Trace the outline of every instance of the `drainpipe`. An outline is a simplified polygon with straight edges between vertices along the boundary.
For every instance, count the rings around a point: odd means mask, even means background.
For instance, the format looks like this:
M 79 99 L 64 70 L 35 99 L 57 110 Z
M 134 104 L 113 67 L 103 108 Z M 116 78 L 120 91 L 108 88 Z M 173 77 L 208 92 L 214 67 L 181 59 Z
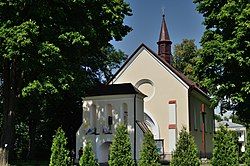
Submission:
M 134 159 L 136 163 L 136 95 L 135 93 L 134 100 Z

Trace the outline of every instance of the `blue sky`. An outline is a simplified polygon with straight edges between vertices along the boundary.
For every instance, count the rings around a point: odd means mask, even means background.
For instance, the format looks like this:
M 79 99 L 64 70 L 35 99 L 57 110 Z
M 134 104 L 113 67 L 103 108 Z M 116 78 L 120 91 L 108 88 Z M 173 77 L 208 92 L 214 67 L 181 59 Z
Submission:
M 156 52 L 157 50 L 157 46 L 156 42 L 158 41 L 160 28 L 162 17 L 162 8 L 165 8 L 165 12 L 167 24 L 168 29 L 171 40 L 173 42 L 172 47 L 176 44 L 181 42 L 183 38 L 191 39 L 195 39 L 196 44 L 199 46 L 200 39 L 203 34 L 204 30 L 204 26 L 202 25 L 203 19 L 202 15 L 198 13 L 195 9 L 195 4 L 193 4 L 192 0 L 124 0 L 129 3 L 133 11 L 133 16 L 128 17 L 125 19 L 125 23 L 133 28 L 133 31 L 128 34 L 122 41 L 117 42 L 113 41 L 111 43 L 116 47 L 114 48 L 120 49 L 126 53 L 126 54 L 131 55 L 142 42 Z
M 172 50 L 175 44 L 180 43 L 184 38 L 191 39 L 195 39 L 195 42 L 198 47 L 200 46 L 200 40 L 203 34 L 205 28 L 202 24 L 203 20 L 203 16 L 196 11 L 196 7 L 192 0 L 124 0 L 129 3 L 133 11 L 133 16 L 128 17 L 125 19 L 125 23 L 133 28 L 133 31 L 128 34 L 123 40 L 118 42 L 114 41 L 110 42 L 115 46 L 116 49 L 120 49 L 126 53 L 127 55 L 131 55 L 141 43 L 145 44 L 154 51 L 157 52 L 157 46 L 156 42 L 158 41 L 159 37 L 160 28 L 162 19 L 162 8 L 165 8 L 165 14 L 167 26 L 171 41 L 173 42 L 172 46 Z M 219 113 L 219 108 L 216 108 L 214 112 Z

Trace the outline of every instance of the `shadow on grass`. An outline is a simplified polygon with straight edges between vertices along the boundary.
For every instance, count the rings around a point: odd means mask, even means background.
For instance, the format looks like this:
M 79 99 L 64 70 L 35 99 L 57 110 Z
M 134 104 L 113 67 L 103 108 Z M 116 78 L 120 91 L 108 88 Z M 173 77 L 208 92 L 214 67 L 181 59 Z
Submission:
M 10 166 L 48 166 L 49 165 L 49 161 L 30 161 L 20 160 L 16 160 L 18 161 L 14 161 L 10 162 Z

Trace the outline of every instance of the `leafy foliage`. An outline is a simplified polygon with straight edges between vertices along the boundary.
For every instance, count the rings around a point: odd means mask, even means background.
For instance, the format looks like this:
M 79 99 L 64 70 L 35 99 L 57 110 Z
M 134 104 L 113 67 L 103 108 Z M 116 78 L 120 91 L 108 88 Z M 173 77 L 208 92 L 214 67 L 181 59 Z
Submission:
M 214 119 L 219 122 L 223 120 L 221 115 L 215 114 L 214 115 Z
M 179 134 L 179 138 L 176 145 L 176 149 L 174 150 L 171 162 L 170 161 L 170 166 L 188 166 L 186 165 L 198 166 L 201 164 L 198 155 L 198 151 L 193 137 L 187 132 L 185 127 L 183 127 Z
M 144 134 L 144 138 L 142 146 L 142 149 L 140 153 L 140 159 L 138 165 L 141 166 L 160 166 L 161 164 L 159 163 L 160 157 L 157 151 L 157 149 L 154 138 L 153 137 L 152 133 L 148 132 Z
M 250 126 L 250 121 L 248 122 L 242 121 L 239 116 L 238 116 L 234 113 L 230 115 L 229 118 L 230 120 L 231 118 L 233 123 L 241 124 L 247 128 L 247 130 Z
M 194 40 L 184 39 L 183 39 L 181 43 L 174 46 L 173 67 L 174 66 L 176 68 L 190 79 L 194 81 L 197 79 L 194 72 L 195 63 L 196 63 L 198 55 L 197 54 L 197 47 L 194 42 Z
M 84 147 L 83 154 L 80 159 L 79 164 L 81 166 L 97 166 L 99 165 L 95 159 L 95 156 L 93 151 L 92 146 L 90 142 L 87 142 L 86 146 Z
M 244 154 L 244 160 L 245 158 L 244 164 L 245 166 L 249 166 L 250 164 L 250 132 L 248 132 L 247 135 L 247 139 L 246 150 Z
M 74 144 L 74 134 L 79 126 L 76 122 L 79 118 L 80 101 L 86 89 L 103 81 L 103 75 L 110 77 L 111 71 L 119 65 L 125 56 L 121 51 L 116 51 L 109 41 L 113 39 L 120 40 L 132 29 L 123 23 L 124 18 L 131 15 L 131 10 L 128 4 L 122 0 L 116 1 L 98 1 L 82 0 L 72 1 L 64 0 L 60 1 L 42 0 L 31 1 L 27 0 L 17 1 L 2 0 L 0 4 L 0 67 L 5 71 L 0 71 L 3 82 L 7 87 L 8 91 L 3 92 L 6 99 L 14 99 L 18 102 L 12 102 L 15 109 L 11 110 L 16 117 L 12 119 L 14 120 L 17 126 L 28 126 L 29 132 L 26 138 L 30 147 L 23 147 L 29 150 L 28 154 L 32 154 L 34 150 L 39 149 L 35 146 L 47 147 L 50 146 L 51 142 L 50 138 L 54 129 L 62 125 L 69 135 L 70 140 L 69 144 Z M 4 116 L 9 114 L 10 109 L 3 107 Z M 2 125 L 13 127 L 12 123 L 7 125 L 8 119 Z M 2 133 L 5 135 L 13 130 L 7 129 Z M 18 134 L 18 142 L 23 137 Z M 6 75 L 2 73 L 12 73 Z M 6 144 L 2 141 L 1 145 Z
M 250 99 L 250 77 L 249 73 L 250 63 L 250 51 L 249 53 L 250 43 L 249 39 L 250 33 L 250 24 L 249 20 L 250 16 L 250 4 L 248 0 L 230 0 L 226 1 L 208 0 L 193 0 L 197 5 L 197 9 L 204 17 L 204 24 L 206 29 L 202 38 L 201 43 L 202 48 L 199 52 L 200 57 L 195 70 L 199 79 L 203 85 L 209 90 L 211 95 L 213 98 L 213 104 L 216 105 L 220 101 L 227 103 L 223 110 L 236 110 L 241 119 L 246 121 L 249 120 L 250 114 L 250 103 L 248 102 Z
M 235 166 L 239 165 L 238 157 L 237 138 L 236 133 L 232 131 L 230 131 L 224 126 L 220 126 L 219 130 L 216 133 L 214 137 L 214 145 L 212 161 L 211 160 L 212 165 L 217 166 L 215 165 L 226 166 Z
M 110 158 L 108 162 L 109 165 L 112 166 L 133 166 L 135 165 L 134 161 L 132 157 L 132 152 L 131 147 L 129 134 L 125 125 L 123 124 L 119 124 L 116 129 L 116 132 L 110 148 Z
M 64 131 L 63 132 L 62 128 L 58 128 L 56 134 L 53 139 L 53 143 L 51 149 L 52 154 L 51 152 L 50 164 L 48 165 L 53 166 L 68 166 L 70 162 L 69 152 L 66 148 L 67 144 L 67 139 L 66 139 Z
M 108 47 L 104 48 L 101 50 L 103 55 L 109 55 L 107 59 L 104 63 L 100 70 L 101 70 L 100 77 L 104 77 L 101 79 L 105 78 L 104 82 L 108 81 L 112 78 L 113 74 L 112 75 L 113 70 L 114 70 L 120 67 L 120 64 L 124 62 L 127 58 L 127 54 L 126 56 L 121 50 L 116 51 L 113 46 L 106 46 Z

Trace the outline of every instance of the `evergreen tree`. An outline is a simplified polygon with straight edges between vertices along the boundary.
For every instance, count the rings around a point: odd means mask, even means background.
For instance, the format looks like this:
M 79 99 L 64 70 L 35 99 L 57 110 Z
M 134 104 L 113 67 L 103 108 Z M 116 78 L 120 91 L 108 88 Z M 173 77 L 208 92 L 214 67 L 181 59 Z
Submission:
M 244 158 L 245 160 L 244 165 L 246 166 L 250 166 L 250 132 L 248 132 L 247 137 L 247 141 L 246 150 L 244 154 Z
M 173 156 L 171 162 L 170 161 L 170 166 L 198 166 L 200 165 L 200 161 L 198 155 L 198 151 L 194 141 L 193 137 L 187 132 L 185 127 L 183 127 L 179 134 L 179 138 L 177 142 L 175 151 L 173 152 Z
M 143 142 L 142 149 L 140 153 L 140 155 L 139 166 L 160 166 L 159 160 L 160 158 L 159 153 L 158 155 L 157 149 L 152 133 L 148 132 L 146 133 L 145 133 Z
M 79 165 L 82 166 L 98 166 L 100 165 L 96 162 L 95 157 L 95 155 L 93 151 L 92 146 L 90 142 L 87 142 L 87 143 L 84 149 L 83 154 L 80 159 Z
M 220 126 L 219 130 L 216 133 L 214 137 L 214 145 L 212 161 L 212 165 L 216 166 L 220 165 L 221 166 L 235 166 L 239 165 L 238 157 L 237 138 L 237 137 L 235 133 L 236 132 L 230 131 L 224 126 Z
M 119 124 L 116 129 L 116 132 L 112 143 L 110 148 L 110 158 L 108 162 L 109 164 L 109 166 L 134 166 L 134 161 L 132 157 L 132 154 L 130 141 L 129 134 L 125 125 L 123 124 Z
M 53 143 L 51 148 L 52 154 L 51 152 L 50 164 L 48 165 L 53 166 L 68 166 L 70 162 L 69 152 L 66 148 L 67 142 L 67 137 L 66 139 L 65 134 L 61 127 L 59 129 L 58 127 L 56 134 L 53 139 Z

